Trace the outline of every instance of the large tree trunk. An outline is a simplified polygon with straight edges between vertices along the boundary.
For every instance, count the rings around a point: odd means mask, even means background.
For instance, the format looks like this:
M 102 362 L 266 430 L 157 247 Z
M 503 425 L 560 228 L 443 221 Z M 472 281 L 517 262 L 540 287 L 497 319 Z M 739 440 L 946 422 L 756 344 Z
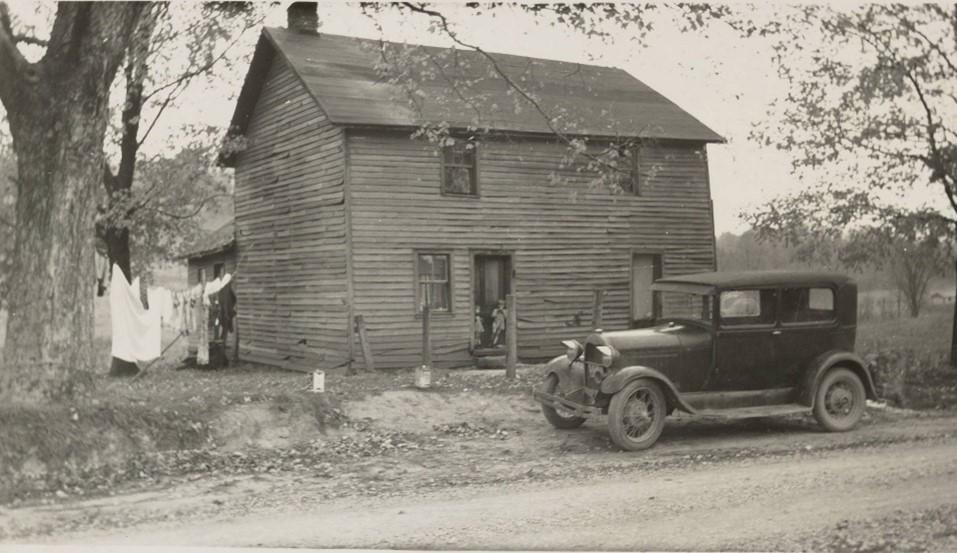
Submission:
M 0 376 L 0 390 L 21 399 L 34 400 L 70 395 L 90 379 L 86 373 L 93 365 L 93 327 L 94 267 L 93 228 L 102 143 L 106 120 L 101 114 L 69 109 L 62 105 L 59 110 L 47 110 L 12 125 L 18 162 L 17 220 L 28 224 L 18 224 L 9 297 L 9 316 L 4 356 L 5 366 Z
M 0 98 L 6 108 L 18 164 L 17 227 L 9 299 L 9 316 L 3 362 L 0 368 L 0 401 L 36 402 L 71 396 L 91 383 L 93 366 L 94 226 L 97 189 L 101 183 L 103 163 L 102 147 L 107 123 L 110 86 L 143 5 L 134 3 L 59 3 L 47 50 L 40 62 L 29 64 L 15 48 L 5 6 L 0 2 Z

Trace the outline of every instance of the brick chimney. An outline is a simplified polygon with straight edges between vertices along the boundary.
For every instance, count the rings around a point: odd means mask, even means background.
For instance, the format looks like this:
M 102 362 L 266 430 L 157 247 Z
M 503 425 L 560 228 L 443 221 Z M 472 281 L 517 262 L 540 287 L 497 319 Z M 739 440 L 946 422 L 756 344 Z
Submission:
M 311 34 L 318 34 L 318 2 L 292 2 L 287 9 L 287 28 L 292 31 Z

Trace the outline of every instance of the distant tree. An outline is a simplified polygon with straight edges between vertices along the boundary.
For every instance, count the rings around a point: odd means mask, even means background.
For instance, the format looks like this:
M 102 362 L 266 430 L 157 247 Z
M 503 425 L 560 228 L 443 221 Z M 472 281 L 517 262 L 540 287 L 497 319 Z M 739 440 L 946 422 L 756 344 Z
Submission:
M 939 216 L 953 226 L 957 220 L 957 5 L 929 4 L 866 4 L 847 9 L 819 5 L 779 8 L 763 23 L 755 23 L 746 16 L 736 23 L 746 35 L 760 34 L 772 39 L 779 75 L 788 83 L 788 91 L 754 132 L 757 139 L 792 153 L 796 173 L 818 179 L 822 186 L 791 198 L 790 202 L 818 202 L 844 224 L 818 230 L 835 232 L 854 223 L 884 223 L 893 229 L 893 220 L 872 220 L 883 215 L 897 217 L 903 210 L 870 209 L 881 200 L 896 193 L 907 198 L 921 187 L 932 186 L 950 209 Z M 951 361 L 957 367 L 957 324 L 953 327 Z M 773 219 L 776 208 L 784 214 L 796 212 L 770 203 L 763 206 Z
M 757 237 L 765 241 L 778 243 L 789 241 L 797 246 L 793 251 L 794 258 L 809 264 L 833 269 L 842 268 L 854 271 L 887 270 L 894 286 L 907 300 L 911 317 L 917 317 L 923 305 L 930 280 L 934 277 L 945 273 L 953 252 L 953 236 L 951 223 L 932 209 L 906 210 L 895 208 L 858 205 L 852 218 L 836 207 L 846 207 L 845 203 L 831 209 L 811 207 L 827 201 L 825 196 L 791 202 L 775 200 L 744 216 L 752 226 Z M 866 212 L 871 223 L 860 223 Z M 853 226 L 847 226 L 852 219 L 859 221 Z
M 884 213 L 878 224 L 850 232 L 843 254 L 843 263 L 855 267 L 873 266 L 886 268 L 891 275 L 896 289 L 906 298 L 910 316 L 918 317 L 926 299 L 928 287 L 932 278 L 945 272 L 950 263 L 953 250 L 952 226 L 936 213 L 927 211 Z

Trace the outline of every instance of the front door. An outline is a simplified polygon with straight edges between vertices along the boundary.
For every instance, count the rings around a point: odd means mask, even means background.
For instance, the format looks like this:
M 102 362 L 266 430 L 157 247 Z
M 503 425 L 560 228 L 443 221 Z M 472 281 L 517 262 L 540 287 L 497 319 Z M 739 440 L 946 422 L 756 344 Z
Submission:
M 474 300 L 474 328 L 473 349 L 503 348 L 505 344 L 505 325 L 507 320 L 506 303 L 506 295 L 511 293 L 511 258 L 507 255 L 475 255 Z
M 643 327 L 652 324 L 656 309 L 654 295 L 650 288 L 654 281 L 661 276 L 661 256 L 656 254 L 642 254 L 636 253 L 632 255 L 631 284 L 631 318 L 633 327 Z
M 719 298 L 719 311 L 718 328 L 715 340 L 715 372 L 709 389 L 720 391 L 737 391 L 760 390 L 776 387 L 778 369 L 777 338 L 780 332 L 777 326 L 777 289 L 750 289 L 723 291 Z

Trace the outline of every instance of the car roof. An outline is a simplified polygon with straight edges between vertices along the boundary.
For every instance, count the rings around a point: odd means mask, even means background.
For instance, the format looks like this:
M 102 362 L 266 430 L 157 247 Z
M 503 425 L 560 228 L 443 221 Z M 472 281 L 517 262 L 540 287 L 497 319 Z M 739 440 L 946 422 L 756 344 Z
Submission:
M 801 286 L 820 285 L 841 285 L 852 282 L 851 278 L 843 274 L 829 272 L 776 270 L 767 271 L 709 272 L 667 277 L 655 281 L 652 289 L 661 290 L 674 290 L 678 288 L 699 293 L 706 293 L 719 289 L 750 287 L 782 286 L 791 285 Z

